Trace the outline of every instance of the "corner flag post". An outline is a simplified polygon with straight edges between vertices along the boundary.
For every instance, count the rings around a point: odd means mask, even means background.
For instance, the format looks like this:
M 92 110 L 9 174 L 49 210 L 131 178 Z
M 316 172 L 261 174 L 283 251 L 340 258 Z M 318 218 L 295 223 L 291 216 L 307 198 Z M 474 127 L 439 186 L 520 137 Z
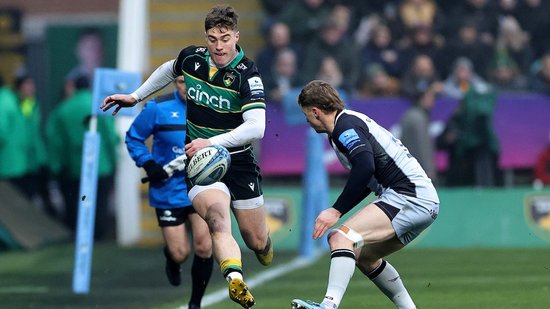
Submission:
M 82 166 L 80 182 L 78 215 L 76 241 L 75 246 L 75 258 L 73 274 L 73 292 L 79 294 L 86 294 L 89 292 L 91 275 L 91 269 L 94 235 L 94 231 L 98 174 L 98 167 L 100 144 L 100 136 L 97 132 L 97 116 L 93 105 L 89 131 L 85 133 L 82 156 Z

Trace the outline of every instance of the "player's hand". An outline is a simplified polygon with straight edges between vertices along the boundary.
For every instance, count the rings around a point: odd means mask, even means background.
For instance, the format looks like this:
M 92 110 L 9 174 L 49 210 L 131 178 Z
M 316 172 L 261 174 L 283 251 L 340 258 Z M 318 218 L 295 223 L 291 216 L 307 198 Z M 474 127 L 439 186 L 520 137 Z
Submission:
M 115 110 L 112 113 L 113 116 L 116 115 L 121 108 L 132 107 L 136 105 L 137 101 L 131 95 L 123 94 L 115 94 L 109 96 L 105 98 L 104 102 L 102 103 L 100 107 L 104 112 L 115 106 L 116 106 Z
M 150 182 L 161 181 L 166 179 L 170 177 L 164 169 L 163 166 L 157 163 L 153 160 L 148 160 L 150 161 L 145 162 L 143 166 L 147 174 L 148 179 Z
M 210 140 L 201 138 L 198 138 L 185 145 L 185 151 L 188 158 L 190 158 L 197 152 L 201 149 L 211 145 L 211 144 Z
M 313 239 L 318 239 L 322 237 L 325 233 L 337 223 L 341 215 L 340 211 L 336 210 L 336 209 L 332 207 L 322 211 L 318 216 L 315 222 L 314 230 L 313 235 Z

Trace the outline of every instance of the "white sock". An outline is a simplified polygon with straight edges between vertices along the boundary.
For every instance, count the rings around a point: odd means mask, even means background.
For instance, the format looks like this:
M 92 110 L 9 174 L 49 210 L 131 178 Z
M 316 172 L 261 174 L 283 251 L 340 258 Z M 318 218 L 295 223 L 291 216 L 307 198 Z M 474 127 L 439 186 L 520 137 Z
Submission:
M 384 260 L 383 259 L 381 265 L 376 269 L 372 271 L 367 275 L 378 288 L 400 309 L 417 309 L 413 301 L 405 287 L 396 269 L 389 263 Z
M 234 272 L 230 272 L 226 277 L 226 280 L 229 282 L 234 279 L 237 278 L 243 280 L 243 276 L 240 272 L 236 271 L 232 271 Z
M 331 252 L 331 262 L 330 266 L 328 287 L 322 305 L 326 308 L 334 309 L 338 307 L 344 295 L 350 280 L 353 275 L 355 268 L 355 256 L 353 250 L 343 249 L 339 249 Z

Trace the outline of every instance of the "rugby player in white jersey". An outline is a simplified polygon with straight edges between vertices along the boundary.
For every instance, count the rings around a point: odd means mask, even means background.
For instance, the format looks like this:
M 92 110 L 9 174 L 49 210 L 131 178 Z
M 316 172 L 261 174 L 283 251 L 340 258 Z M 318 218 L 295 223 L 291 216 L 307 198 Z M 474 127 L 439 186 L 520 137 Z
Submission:
M 319 133 L 326 133 L 340 161 L 350 172 L 344 188 L 333 206 L 320 212 L 315 221 L 313 239 L 319 239 L 337 223 L 341 217 L 355 207 L 359 207 L 356 212 L 337 227 L 329 232 L 328 239 L 330 245 L 331 257 L 328 285 L 324 299 L 319 303 L 295 298 L 291 303 L 293 309 L 327 308 L 334 309 L 339 307 L 356 265 L 398 308 L 412 309 L 416 307 L 396 269 L 382 258 L 403 248 L 415 238 L 436 219 L 439 209 L 439 199 L 432 182 L 415 158 L 408 151 L 398 139 L 366 115 L 347 109 L 335 89 L 326 82 L 315 80 L 305 85 L 298 98 L 298 102 L 310 126 Z M 357 205 L 372 192 L 369 186 L 373 177 L 381 188 L 378 198 L 366 206 Z

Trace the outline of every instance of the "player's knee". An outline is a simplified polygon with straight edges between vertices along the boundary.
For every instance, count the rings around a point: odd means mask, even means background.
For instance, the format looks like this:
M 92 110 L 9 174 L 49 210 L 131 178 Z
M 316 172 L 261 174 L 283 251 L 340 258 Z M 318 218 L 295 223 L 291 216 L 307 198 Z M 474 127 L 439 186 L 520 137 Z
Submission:
M 337 228 L 331 230 L 328 236 L 328 241 L 331 249 L 343 247 L 347 247 L 351 244 L 355 248 L 361 248 L 363 245 L 363 239 L 361 235 L 357 232 L 350 228 L 344 225 L 342 225 Z
M 200 239 L 195 239 L 194 242 L 194 250 L 197 255 L 203 257 L 208 257 L 212 255 L 212 245 L 210 237 L 209 236 L 207 240 L 206 238 Z
M 191 249 L 187 246 L 177 246 L 176 248 L 172 249 L 169 250 L 172 258 L 175 262 L 180 263 L 184 263 L 187 259 L 189 255 Z
M 254 251 L 262 250 L 265 246 L 266 241 L 267 237 L 262 237 L 262 235 L 256 231 L 252 229 L 246 228 L 241 228 L 240 232 L 243 239 L 248 248 Z

